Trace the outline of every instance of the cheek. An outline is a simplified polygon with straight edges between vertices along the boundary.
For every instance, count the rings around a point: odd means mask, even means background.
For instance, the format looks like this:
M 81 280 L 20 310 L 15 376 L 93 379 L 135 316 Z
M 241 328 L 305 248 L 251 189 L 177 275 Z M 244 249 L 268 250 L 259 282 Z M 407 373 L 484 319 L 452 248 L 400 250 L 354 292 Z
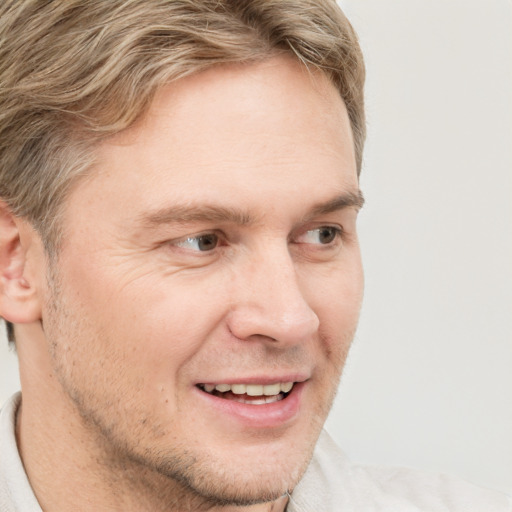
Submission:
M 363 297 L 364 279 L 360 259 L 355 259 L 353 265 L 334 268 L 327 272 L 327 278 L 322 280 L 322 285 L 315 288 L 315 292 L 311 294 L 310 304 L 320 319 L 320 333 L 330 360 L 334 361 L 336 366 L 342 366 L 356 331 Z
M 148 372 L 152 381 L 167 382 L 180 376 L 177 372 L 197 354 L 210 338 L 221 322 L 225 314 L 221 306 L 227 302 L 222 298 L 218 288 L 202 279 L 177 279 L 169 280 L 161 277 L 135 281 L 124 288 L 112 305 L 104 304 L 109 314 L 102 320 L 109 323 L 110 337 L 131 351 L 136 364 L 140 366 L 142 371 Z
M 308 301 L 319 317 L 322 323 L 330 325 L 345 326 L 347 330 L 358 321 L 363 295 L 364 279 L 360 257 L 355 257 L 349 262 L 325 267 L 313 272 L 302 272 L 301 276 L 304 288 L 308 296 Z

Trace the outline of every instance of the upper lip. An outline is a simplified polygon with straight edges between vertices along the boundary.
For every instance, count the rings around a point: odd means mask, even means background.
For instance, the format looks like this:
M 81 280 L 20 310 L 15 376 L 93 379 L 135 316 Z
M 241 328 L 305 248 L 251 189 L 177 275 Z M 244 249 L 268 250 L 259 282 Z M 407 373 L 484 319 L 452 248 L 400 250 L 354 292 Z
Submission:
M 264 376 L 236 377 L 221 377 L 218 379 L 209 378 L 203 381 L 198 381 L 197 384 L 226 384 L 230 385 L 237 384 L 260 384 L 267 385 L 285 382 L 304 382 L 310 378 L 305 374 L 301 373 L 302 374 L 290 374 L 271 376 L 266 375 Z

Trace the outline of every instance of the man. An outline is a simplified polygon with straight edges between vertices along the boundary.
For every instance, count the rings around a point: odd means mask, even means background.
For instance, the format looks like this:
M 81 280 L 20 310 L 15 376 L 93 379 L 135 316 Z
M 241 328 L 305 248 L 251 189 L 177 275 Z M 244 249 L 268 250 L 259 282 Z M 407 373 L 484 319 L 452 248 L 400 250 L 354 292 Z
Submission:
M 331 405 L 358 319 L 363 282 L 356 228 L 357 213 L 363 202 L 358 183 L 365 132 L 363 102 L 364 67 L 355 34 L 333 1 L 110 0 L 37 2 L 7 1 L 0 9 L 0 178 L 1 275 L 0 310 L 19 355 L 22 392 L 5 406 L 0 417 L 0 510 L 5 511 L 119 510 L 128 511 L 215 511 L 446 510 L 508 510 L 505 498 L 455 481 L 352 467 L 321 429 Z

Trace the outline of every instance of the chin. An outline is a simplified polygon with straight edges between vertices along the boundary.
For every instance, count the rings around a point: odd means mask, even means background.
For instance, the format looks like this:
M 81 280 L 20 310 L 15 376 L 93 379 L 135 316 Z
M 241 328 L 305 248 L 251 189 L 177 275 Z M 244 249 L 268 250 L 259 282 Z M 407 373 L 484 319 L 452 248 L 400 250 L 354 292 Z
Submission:
M 261 468 L 245 469 L 243 474 L 226 468 L 213 465 L 206 469 L 196 469 L 193 475 L 182 474 L 177 476 L 182 484 L 196 495 L 212 505 L 250 506 L 255 504 L 275 501 L 287 493 L 291 492 L 300 479 L 307 465 L 299 470 L 287 468 Z
M 212 506 L 247 506 L 275 501 L 292 491 L 300 480 L 308 465 L 312 455 L 314 444 L 302 449 L 293 443 L 279 449 L 279 445 L 267 451 L 264 446 L 253 447 L 242 452 L 239 457 L 220 457 L 213 453 L 200 455 L 190 452 L 182 453 L 180 458 L 159 457 L 153 460 L 153 468 L 168 480 L 179 483 L 187 494 L 195 496 L 199 500 Z

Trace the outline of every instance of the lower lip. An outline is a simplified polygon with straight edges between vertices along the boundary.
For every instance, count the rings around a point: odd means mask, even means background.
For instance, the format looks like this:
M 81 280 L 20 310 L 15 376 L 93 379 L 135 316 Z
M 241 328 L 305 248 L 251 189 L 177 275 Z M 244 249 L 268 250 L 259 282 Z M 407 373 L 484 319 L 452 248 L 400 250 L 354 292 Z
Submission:
M 195 389 L 202 399 L 206 400 L 209 406 L 215 408 L 219 414 L 233 419 L 248 427 L 259 428 L 273 428 L 282 426 L 290 422 L 298 416 L 300 408 L 302 392 L 306 383 L 296 383 L 288 395 L 283 399 L 273 403 L 257 405 L 253 405 L 237 402 L 233 400 L 226 399 L 215 396 L 196 388 Z

